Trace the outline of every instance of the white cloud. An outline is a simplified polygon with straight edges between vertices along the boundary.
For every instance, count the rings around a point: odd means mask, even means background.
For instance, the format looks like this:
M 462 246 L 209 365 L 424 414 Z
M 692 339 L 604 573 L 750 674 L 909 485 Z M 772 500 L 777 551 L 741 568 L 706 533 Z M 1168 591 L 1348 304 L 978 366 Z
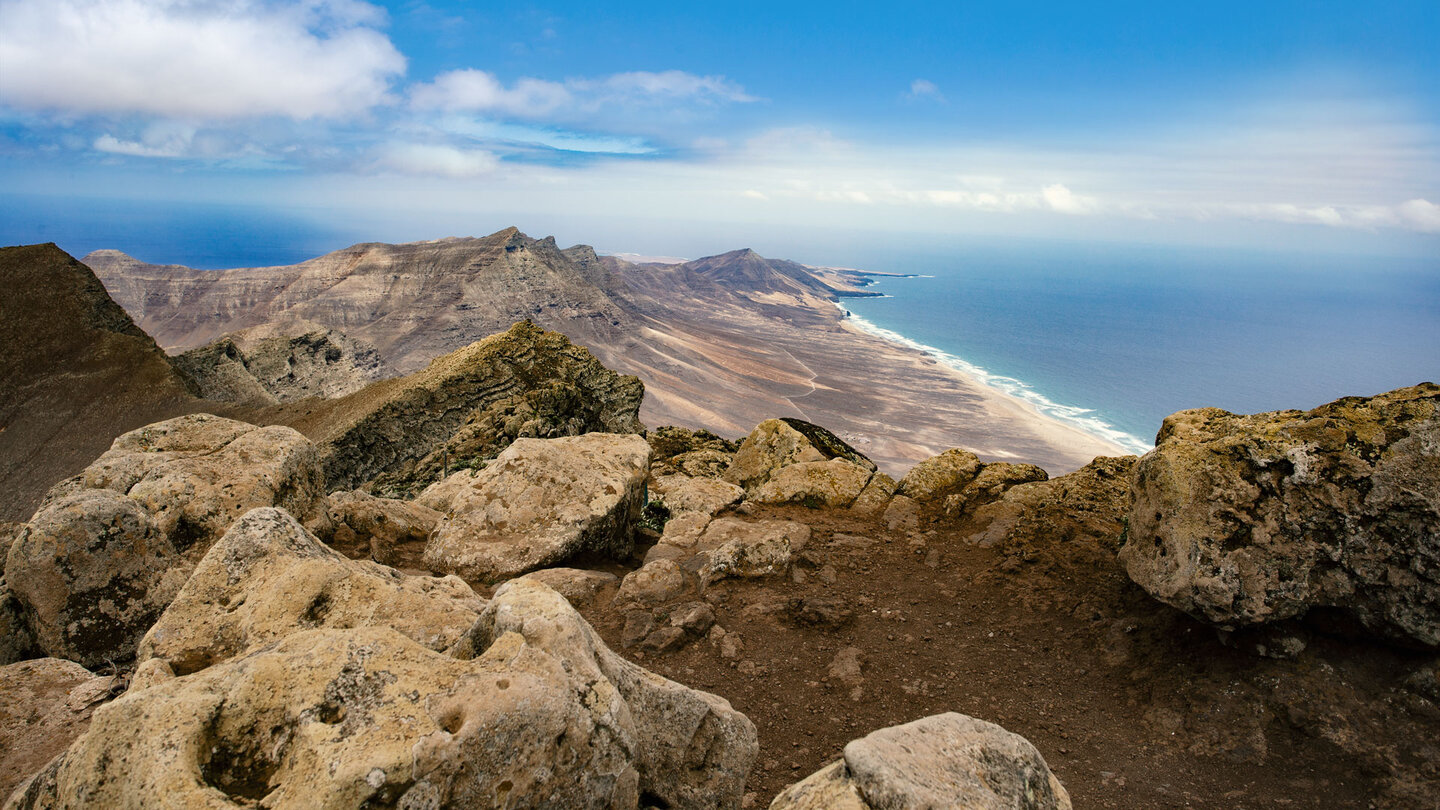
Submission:
M 1069 188 L 1062 184 L 1057 183 L 1046 186 L 1042 190 L 1042 195 L 1046 204 L 1050 209 L 1059 213 L 1078 215 L 1094 213 L 1096 209 L 1096 202 L 1094 198 L 1076 195 Z
M 936 84 L 929 80 L 917 77 L 911 84 L 906 98 L 913 100 L 928 99 L 944 102 L 945 98 Z
M 769 197 L 763 193 L 753 189 L 748 189 L 742 192 L 742 197 L 759 201 L 768 201 Z
M 384 22 L 384 10 L 357 0 L 308 0 L 294 4 L 268 0 L 6 0 L 0 7 L 0 102 L 17 107 L 71 114 L 135 113 L 179 118 L 218 119 L 277 116 L 299 119 L 353 117 L 387 101 L 390 82 L 404 72 L 405 60 L 385 35 L 371 27 Z
M 495 155 L 485 150 L 463 149 L 448 145 L 405 143 L 391 143 L 380 149 L 371 164 L 371 170 L 403 174 L 432 176 L 455 179 L 471 178 L 491 174 L 497 169 L 499 162 Z
M 680 71 L 620 73 L 596 79 L 572 79 L 561 82 L 532 78 L 522 78 L 507 86 L 493 74 L 476 68 L 442 73 L 432 82 L 415 85 L 410 91 L 411 103 L 416 109 L 487 114 L 533 119 L 574 117 L 578 113 L 592 114 L 608 107 L 640 107 L 681 104 L 706 104 L 755 101 L 740 86 L 721 76 L 700 76 Z
M 1425 199 L 1412 199 L 1395 207 L 1397 218 L 1406 225 L 1416 230 L 1427 232 L 1440 232 L 1440 206 Z

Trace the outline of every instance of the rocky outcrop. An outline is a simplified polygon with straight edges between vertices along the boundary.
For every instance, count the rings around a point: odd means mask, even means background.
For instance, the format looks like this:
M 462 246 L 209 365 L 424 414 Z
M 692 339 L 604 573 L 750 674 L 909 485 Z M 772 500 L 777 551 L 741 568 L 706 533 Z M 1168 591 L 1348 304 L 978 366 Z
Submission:
M 693 478 L 682 474 L 654 476 L 652 490 L 653 499 L 661 500 L 672 516 L 689 512 L 713 515 L 725 508 L 739 503 L 745 496 L 744 490 L 734 484 L 706 477 Z
M 328 535 L 320 538 L 351 558 L 367 558 L 386 565 L 400 566 L 405 548 L 415 549 L 418 556 L 436 525 L 443 517 L 443 513 L 414 502 L 375 497 L 360 490 L 336 492 L 327 497 L 326 506 Z
M 767 419 L 757 425 L 741 444 L 724 476 L 725 480 L 743 487 L 748 493 L 754 493 L 780 469 L 790 465 L 811 462 L 824 462 L 833 458 L 840 458 L 873 473 L 876 468 L 872 462 L 838 437 L 823 428 L 798 419 Z
M 476 476 L 460 473 L 468 484 L 450 500 L 447 516 L 438 523 L 424 553 L 424 561 L 431 570 L 456 573 L 472 581 L 491 582 L 506 579 L 540 568 L 555 566 L 584 551 L 624 559 L 633 550 L 633 528 L 643 509 L 650 448 L 641 436 L 597 433 L 549 440 L 519 439 Z
M 119 677 L 95 675 L 74 662 L 52 658 L 42 658 L 0 667 L 0 796 L 8 796 L 20 781 L 39 770 L 84 732 L 96 706 L 112 697 L 122 687 Z
M 961 516 L 1000 497 L 1012 487 L 1023 484 L 1046 481 L 1049 477 L 1044 470 L 1034 465 L 998 462 L 983 465 L 977 475 L 958 493 L 947 496 L 944 503 L 944 513 L 952 518 Z
M 213 342 L 172 357 L 171 362 L 197 387 L 199 395 L 209 400 L 256 404 L 296 401 L 308 397 L 335 398 L 356 392 L 366 385 L 391 374 L 373 346 L 315 324 L 295 324 L 288 327 L 265 325 L 226 335 Z
M 647 431 L 646 437 L 652 448 L 652 474 L 658 477 L 678 474 L 700 478 L 721 478 L 729 466 L 739 443 L 724 439 L 706 430 L 693 430 L 672 426 L 664 426 Z
M 746 521 L 736 518 L 722 517 L 703 522 L 703 527 L 672 532 L 667 523 L 667 531 L 647 555 L 645 566 L 626 576 L 616 601 L 621 602 L 628 591 L 626 582 L 654 577 L 659 563 L 670 563 L 675 570 L 695 573 L 701 587 L 729 577 L 756 577 L 787 573 L 792 553 L 801 551 L 810 540 L 811 528 L 803 523 L 781 520 Z
M 444 651 L 456 644 L 478 615 L 484 604 L 459 578 L 408 577 L 376 563 L 352 560 L 326 547 L 283 510 L 268 508 L 249 511 L 205 555 L 187 582 L 139 644 L 137 661 L 162 660 L 174 675 L 186 675 L 269 644 L 304 629 L 387 626 L 428 649 Z
M 917 464 L 900 480 L 896 493 L 920 503 L 927 503 L 940 501 L 952 494 L 957 494 L 975 479 L 984 465 L 974 453 L 960 448 L 953 448 Z
M 1369 398 L 1345 398 L 1306 412 L 1284 411 L 1242 416 L 1211 408 L 1179 412 L 1165 419 L 1154 449 L 1136 466 L 1127 541 L 1119 554 L 1133 580 L 1158 599 L 1223 628 L 1235 629 L 1302 617 L 1318 608 L 1345 616 L 1382 638 L 1430 648 L 1440 646 L 1440 425 L 1440 386 L 1426 384 Z
M 620 578 L 608 572 L 568 568 L 550 568 L 531 572 L 521 577 L 540 582 L 558 593 L 577 608 L 588 606 L 606 588 L 618 584 Z
M 1067 810 L 1072 806 L 1067 792 L 1051 771 L 1040 754 L 1027 740 L 998 726 L 958 713 L 947 713 L 880 730 L 845 746 L 843 758 L 781 792 L 770 805 L 771 810 L 904 810 L 926 808 L 973 808 L 977 810 Z
M 7 557 L 6 580 L 25 610 L 28 624 L 42 651 L 92 666 L 130 658 L 139 639 L 183 585 L 198 560 L 235 519 L 253 507 L 278 506 L 302 518 L 317 516 L 323 488 L 314 446 L 291 428 L 256 426 L 203 414 L 181 417 L 126 433 L 75 480 L 58 485 L 16 540 Z
M 1097 544 L 1113 552 L 1119 548 L 1131 504 L 1130 475 L 1138 457 L 1099 457 L 1081 470 L 1053 479 L 1020 484 L 1006 490 L 999 499 L 966 512 L 962 527 L 980 545 L 1026 543 L 1041 546 L 1083 541 Z
M 610 653 L 562 597 L 538 583 L 520 580 L 504 586 L 471 630 L 474 658 L 445 656 L 385 627 L 303 630 L 264 648 L 193 674 L 134 690 L 97 712 L 89 731 L 31 782 L 16 808 L 66 807 L 77 794 L 95 806 L 224 806 L 247 805 L 326 807 L 388 806 L 411 807 L 463 806 L 636 808 L 640 801 L 675 808 L 736 808 L 757 747 L 754 726 L 726 702 L 652 675 Z
M 529 322 L 519 322 L 508 330 L 433 360 L 425 369 L 409 376 L 375 383 L 350 396 L 323 402 L 309 402 L 257 411 L 253 417 L 260 422 L 292 425 L 318 443 L 328 483 L 339 490 L 363 486 L 378 494 L 409 496 L 454 470 L 481 467 L 517 438 L 552 438 L 593 432 L 638 433 L 643 429 L 637 416 L 644 389 L 638 379 L 608 371 L 587 349 L 572 344 L 563 334 L 544 332 Z
M 900 509 L 905 510 L 913 503 L 929 514 L 953 519 L 962 518 L 972 511 L 999 498 L 1010 488 L 1023 484 L 1048 480 L 1048 474 L 1036 465 L 1002 462 L 982 463 L 974 453 L 960 448 L 952 448 L 915 466 L 901 479 L 894 493 L 906 499 Z
M 777 504 L 793 503 L 815 508 L 841 508 L 850 506 L 864 490 L 874 472 L 842 458 L 835 458 L 822 462 L 804 462 L 785 466 L 775 471 L 766 482 L 753 493 L 753 500 L 758 503 Z
M 0 248 L 0 363 L 0 479 L 0 520 L 28 520 L 51 484 L 75 474 L 107 448 L 115 436 L 145 424 L 198 408 L 190 383 L 171 366 L 161 348 L 113 301 L 93 272 L 53 244 Z

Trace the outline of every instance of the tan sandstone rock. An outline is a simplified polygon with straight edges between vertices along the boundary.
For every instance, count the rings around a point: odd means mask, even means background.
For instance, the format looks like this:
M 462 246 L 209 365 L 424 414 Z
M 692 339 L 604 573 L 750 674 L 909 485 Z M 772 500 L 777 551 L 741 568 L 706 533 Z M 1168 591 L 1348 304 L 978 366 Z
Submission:
M 899 484 L 894 479 L 882 472 L 876 472 L 850 506 L 851 510 L 859 514 L 867 516 L 881 514 L 886 508 L 895 494 Z
M 1368 398 L 1345 398 L 1309 411 L 1284 411 L 1242 416 L 1212 408 L 1179 412 L 1165 419 L 1153 450 L 1136 465 L 1127 541 L 1119 554 L 1130 576 L 1154 597 L 1213 624 L 1232 629 L 1303 617 L 1316 606 L 1337 610 L 1384 639 L 1431 648 L 1440 646 L 1440 417 L 1440 387 L 1429 383 Z
M 599 593 L 606 588 L 619 582 L 619 578 L 615 575 L 607 572 L 569 568 L 550 568 L 531 572 L 521 577 L 542 583 L 554 590 L 577 608 L 591 603 Z
M 744 497 L 745 491 L 737 485 L 711 478 L 698 478 L 677 474 L 653 478 L 652 498 L 660 499 L 673 515 L 689 512 L 713 515 L 726 507 L 739 503 Z
M 321 538 L 350 557 L 366 557 L 386 565 L 398 565 L 401 558 L 400 549 L 409 544 L 421 550 L 436 525 L 444 516 L 441 512 L 416 503 L 373 496 L 360 490 L 332 493 L 327 499 L 326 510 L 330 520 L 330 536 Z
M 1036 465 L 999 462 L 983 465 L 976 477 L 958 493 L 947 496 L 944 502 L 944 511 L 947 516 L 953 518 L 962 516 L 974 509 L 996 500 L 1011 488 L 1022 484 L 1047 481 L 1049 475 Z
M 8 796 L 17 784 L 43 768 L 48 761 L 67 747 L 85 730 L 96 706 L 110 698 L 120 682 L 114 676 L 97 676 L 74 662 L 53 658 L 41 658 L 0 667 L 0 796 Z
M 769 479 L 753 493 L 753 501 L 773 504 L 794 503 L 812 507 L 842 508 L 850 506 L 862 492 L 871 478 L 872 471 L 843 459 L 836 458 L 821 462 L 805 462 L 789 465 L 776 470 Z
M 796 522 L 772 520 L 749 522 L 731 518 L 718 518 L 708 526 L 697 544 L 699 548 L 696 570 L 701 582 L 706 585 L 728 577 L 755 577 L 786 573 L 792 554 L 804 548 L 810 537 L 810 526 Z
M 852 447 L 824 428 L 796 419 L 785 418 L 764 420 L 744 440 L 724 476 L 725 480 L 743 487 L 748 492 L 752 493 L 769 480 L 775 471 L 788 465 L 809 462 L 822 462 L 834 458 L 842 458 L 873 472 L 876 465 Z
M 850 810 L 938 810 L 945 807 L 960 810 L 1068 810 L 1072 807 L 1067 791 L 1049 769 L 1040 753 L 1025 739 L 998 726 L 956 713 L 947 713 L 880 730 L 846 745 L 842 759 L 781 792 L 770 805 L 771 810 L 817 810 L 831 808 Z
M 983 465 L 974 453 L 960 448 L 952 448 L 915 465 L 899 482 L 897 493 L 921 503 L 941 501 L 950 494 L 957 494 L 975 479 Z
M 138 660 L 162 659 L 175 675 L 186 675 L 274 642 L 303 629 L 387 626 L 432 650 L 443 651 L 458 642 L 485 605 L 459 578 L 408 577 L 374 562 L 351 560 L 322 544 L 282 509 L 266 508 L 249 511 L 201 560 L 193 575 L 139 644 Z
M 1131 504 L 1130 473 L 1138 459 L 1134 456 L 1098 457 L 1090 464 L 1072 473 L 1054 479 L 1021 484 L 1007 490 L 998 500 L 977 507 L 966 516 L 962 525 L 971 535 L 973 541 L 986 546 L 1009 542 L 1027 542 L 1035 544 L 1052 544 L 1079 541 L 1093 542 L 1112 551 L 1118 549 Z
M 628 556 L 633 546 L 632 529 L 642 509 L 650 448 L 639 435 L 588 434 L 548 440 L 518 439 L 450 500 L 451 510 L 437 526 L 425 550 L 424 561 L 433 570 L 459 574 L 473 581 L 497 581 L 558 564 L 581 552 L 593 552 L 620 558 Z

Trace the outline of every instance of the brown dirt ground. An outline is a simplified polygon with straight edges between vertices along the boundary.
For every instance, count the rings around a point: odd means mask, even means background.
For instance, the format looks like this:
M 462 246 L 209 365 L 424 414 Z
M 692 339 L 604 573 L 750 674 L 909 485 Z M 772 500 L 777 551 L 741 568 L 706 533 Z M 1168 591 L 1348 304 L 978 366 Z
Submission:
M 1034 743 L 1069 790 L 1077 808 L 1440 807 L 1440 709 L 1401 683 L 1436 657 L 1318 637 L 1295 661 L 1272 660 L 1221 644 L 1214 631 L 1150 598 L 1127 580 L 1111 552 L 1082 542 L 1063 548 L 979 549 L 942 526 L 927 535 L 900 535 L 846 513 L 770 506 L 751 510 L 751 516 L 803 521 L 815 532 L 796 566 L 804 575 L 718 583 L 706 594 L 725 630 L 740 633 L 745 647 L 738 661 L 726 660 L 707 638 L 668 654 L 621 649 L 622 618 L 605 593 L 582 611 L 611 647 L 654 672 L 725 697 L 757 724 L 761 748 L 746 805 L 764 807 L 778 791 L 838 757 L 845 743 L 875 730 L 944 711 L 957 711 L 1000 724 Z M 833 600 L 854 610 L 854 619 L 842 627 L 801 626 L 794 621 L 793 599 Z M 860 694 L 826 676 L 837 651 L 850 645 L 863 651 L 863 686 Z M 867 549 L 835 541 L 836 533 L 875 540 Z

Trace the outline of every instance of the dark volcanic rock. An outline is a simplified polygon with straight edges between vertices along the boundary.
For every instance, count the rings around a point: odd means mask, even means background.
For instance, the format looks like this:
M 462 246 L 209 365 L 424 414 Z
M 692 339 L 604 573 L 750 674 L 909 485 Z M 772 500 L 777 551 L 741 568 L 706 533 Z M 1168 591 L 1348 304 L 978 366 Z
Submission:
M 520 322 L 508 330 L 434 360 L 427 368 L 410 376 L 377 382 L 347 397 L 328 401 L 307 401 L 261 410 L 252 417 L 257 421 L 291 425 L 319 443 L 327 481 L 332 490 L 366 487 L 387 495 L 411 496 L 450 471 L 481 467 L 517 438 L 553 438 L 594 432 L 637 433 L 643 429 L 637 416 L 644 389 L 639 379 L 610 372 L 584 348 L 572 344 L 564 335 L 543 331 L 530 322 Z
M 1429 383 L 1368 398 L 1345 398 L 1306 412 L 1286 411 L 1241 416 L 1212 408 L 1179 412 L 1165 419 L 1154 449 L 1137 463 L 1127 542 L 1119 553 L 1131 577 L 1156 598 L 1221 627 L 1232 629 L 1302 617 L 1317 607 L 1347 617 L 1383 638 L 1433 648 L 1440 643 L 1440 388 Z
M 0 401 L 0 520 L 26 520 L 51 484 L 80 470 L 105 449 L 116 435 L 144 424 L 196 408 L 192 390 L 151 338 L 114 302 L 91 270 L 52 244 L 0 248 Z

